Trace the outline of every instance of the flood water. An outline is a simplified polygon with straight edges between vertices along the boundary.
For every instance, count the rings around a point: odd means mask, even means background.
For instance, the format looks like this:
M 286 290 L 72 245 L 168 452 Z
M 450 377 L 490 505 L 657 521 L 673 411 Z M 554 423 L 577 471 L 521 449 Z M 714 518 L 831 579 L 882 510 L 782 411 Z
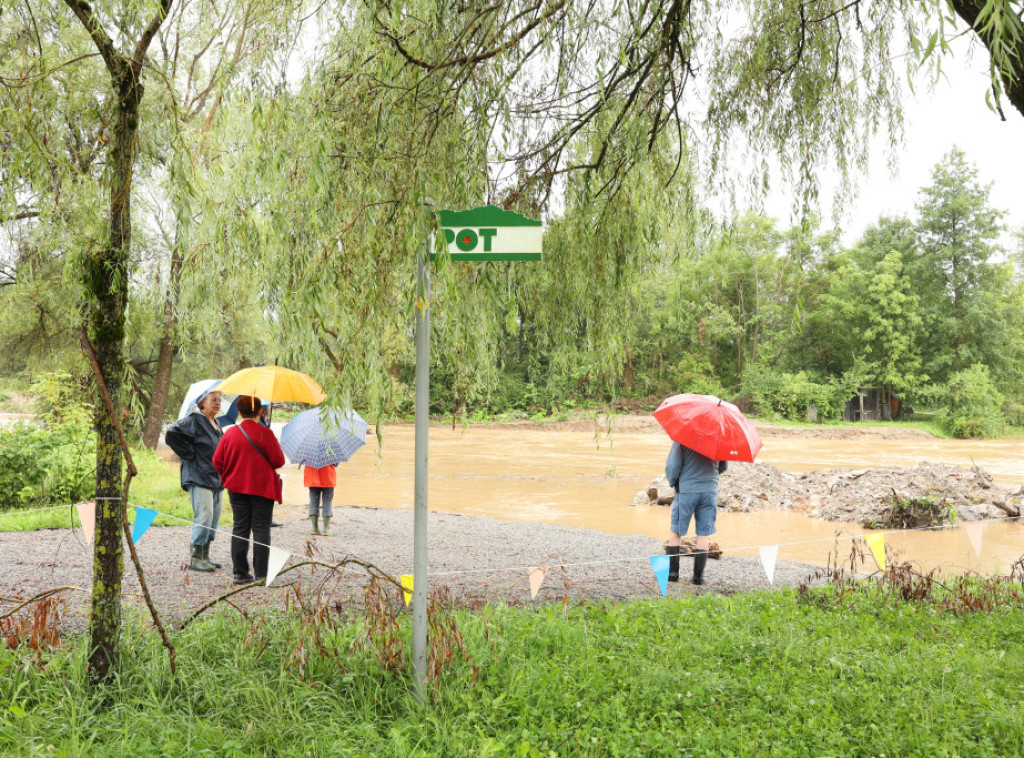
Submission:
M 634 494 L 662 472 L 669 444 L 663 433 L 616 433 L 610 438 L 585 432 L 489 427 L 456 428 L 436 426 L 430 428 L 429 471 L 429 507 L 431 511 L 485 515 L 501 519 L 562 524 L 622 534 L 641 534 L 660 539 L 668 537 L 668 507 L 631 506 Z M 990 472 L 999 486 L 1016 491 L 1024 482 L 1024 440 L 970 441 L 928 439 L 893 440 L 780 438 L 766 437 L 758 460 L 794 473 L 827 468 L 878 468 L 913 465 L 923 460 L 969 466 L 976 464 Z M 728 513 L 719 511 L 715 540 L 729 553 L 757 556 L 760 545 L 780 545 L 778 559 L 827 565 L 831 550 L 847 557 L 852 537 L 866 532 L 855 525 L 821 521 L 790 512 Z M 380 451 L 373 440 L 340 468 L 334 504 L 406 509 L 413 508 L 414 427 L 410 425 L 385 426 Z M 1024 554 L 1024 525 L 1018 520 L 985 522 L 980 557 L 976 556 L 963 528 L 887 534 L 886 542 L 925 570 L 938 566 L 948 571 L 1004 572 Z M 306 503 L 301 473 L 295 465 L 285 466 L 285 503 Z M 339 533 L 344 529 L 344 513 L 337 513 Z

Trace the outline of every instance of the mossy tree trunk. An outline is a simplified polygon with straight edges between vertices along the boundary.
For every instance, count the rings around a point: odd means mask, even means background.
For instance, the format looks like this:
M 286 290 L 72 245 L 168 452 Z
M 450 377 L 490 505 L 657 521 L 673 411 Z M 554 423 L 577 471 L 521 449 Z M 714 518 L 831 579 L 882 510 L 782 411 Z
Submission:
M 167 15 L 172 0 L 161 0 L 158 10 L 141 35 L 130 58 L 118 52 L 90 6 L 81 0 L 64 0 L 94 41 L 110 75 L 117 114 L 109 165 L 110 227 L 109 244 L 87 257 L 84 265 L 85 287 L 88 299 L 85 318 L 89 337 L 95 349 L 97 360 L 115 409 L 119 408 L 125 366 L 124 355 L 125 314 L 131 262 L 131 192 L 139 126 L 139 107 L 144 91 L 140 76 L 146 51 Z M 121 588 L 123 573 L 122 513 L 122 453 L 116 426 L 103 403 L 97 403 L 96 516 L 90 632 L 89 679 L 95 683 L 110 681 L 118 671 L 121 624 Z

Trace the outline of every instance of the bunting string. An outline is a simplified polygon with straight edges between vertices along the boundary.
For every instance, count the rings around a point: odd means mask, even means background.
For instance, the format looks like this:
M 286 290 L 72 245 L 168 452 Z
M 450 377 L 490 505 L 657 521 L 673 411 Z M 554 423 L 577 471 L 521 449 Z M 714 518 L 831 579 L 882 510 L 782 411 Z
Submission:
M 880 569 L 885 570 L 885 535 L 896 535 L 945 529 L 964 529 L 977 556 L 981 555 L 981 529 L 986 524 L 1021 520 L 1021 517 L 1010 516 L 975 522 L 916 527 L 899 530 L 873 531 L 864 535 L 840 534 L 829 537 L 787 542 L 720 548 L 720 553 L 733 555 L 758 550 L 769 583 L 773 584 L 773 578 L 777 557 L 781 548 L 821 543 L 861 539 L 866 542 Z M 500 573 L 525 572 L 528 576 L 532 596 L 535 597 L 550 568 L 583 568 L 646 561 L 650 563 L 663 594 L 667 591 L 668 555 L 642 556 L 538 565 L 504 566 L 430 572 L 431 577 Z M 137 542 L 158 516 L 190 526 L 193 520 L 130 503 L 136 510 L 135 526 L 131 541 Z M 91 536 L 89 513 L 83 511 L 83 506 L 96 505 L 93 501 L 72 506 L 66 505 L 0 513 L 0 519 L 76 507 L 84 530 Z M 290 557 L 297 554 L 283 548 L 250 540 L 256 545 L 267 547 L 271 552 L 267 584 L 271 582 Z M 412 588 L 412 575 L 403 575 L 402 582 L 406 591 L 407 604 Z M 212 531 L 223 536 L 233 537 L 231 529 L 220 527 Z M 112 500 L 121 498 L 98 498 Z

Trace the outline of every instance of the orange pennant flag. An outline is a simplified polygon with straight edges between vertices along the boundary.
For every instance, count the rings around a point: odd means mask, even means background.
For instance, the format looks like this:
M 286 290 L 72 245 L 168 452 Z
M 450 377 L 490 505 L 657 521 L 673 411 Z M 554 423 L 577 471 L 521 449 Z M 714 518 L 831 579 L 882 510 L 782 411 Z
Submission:
M 529 571 L 529 578 L 531 593 L 531 598 L 535 599 L 544 581 L 549 570 L 549 567 L 545 566 L 531 568 Z
M 96 516 L 96 505 L 95 501 L 76 503 L 76 507 L 83 531 L 86 537 L 87 541 L 92 542 L 94 537 Z
M 973 522 L 965 524 L 965 530 L 969 538 L 977 557 L 980 557 L 982 542 L 982 522 Z

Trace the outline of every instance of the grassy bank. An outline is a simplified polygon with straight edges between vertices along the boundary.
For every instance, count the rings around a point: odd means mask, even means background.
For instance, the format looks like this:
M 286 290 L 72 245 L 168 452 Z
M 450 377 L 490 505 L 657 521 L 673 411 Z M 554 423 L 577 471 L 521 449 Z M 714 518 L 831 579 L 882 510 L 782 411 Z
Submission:
M 1024 621 L 1019 584 L 1010 584 L 989 611 L 960 614 L 896 600 L 887 593 L 822 594 L 809 603 L 794 592 L 636 602 L 628 605 L 550 606 L 533 610 L 498 607 L 452 616 L 460 632 L 435 635 L 455 655 L 434 686 L 429 706 L 414 702 L 403 652 L 395 657 L 397 639 L 408 650 L 408 619 L 400 613 L 398 626 L 332 623 L 303 623 L 297 615 L 246 619 L 222 614 L 175 636 L 180 673 L 173 678 L 156 634 L 134 628 L 126 635 L 123 677 L 109 692 L 92 692 L 83 682 L 81 641 L 41 654 L 0 648 L 0 753 L 7 755 L 131 755 L 530 756 L 767 755 L 1003 756 L 1024 754 L 1024 715 L 1019 706 L 1024 669 Z

